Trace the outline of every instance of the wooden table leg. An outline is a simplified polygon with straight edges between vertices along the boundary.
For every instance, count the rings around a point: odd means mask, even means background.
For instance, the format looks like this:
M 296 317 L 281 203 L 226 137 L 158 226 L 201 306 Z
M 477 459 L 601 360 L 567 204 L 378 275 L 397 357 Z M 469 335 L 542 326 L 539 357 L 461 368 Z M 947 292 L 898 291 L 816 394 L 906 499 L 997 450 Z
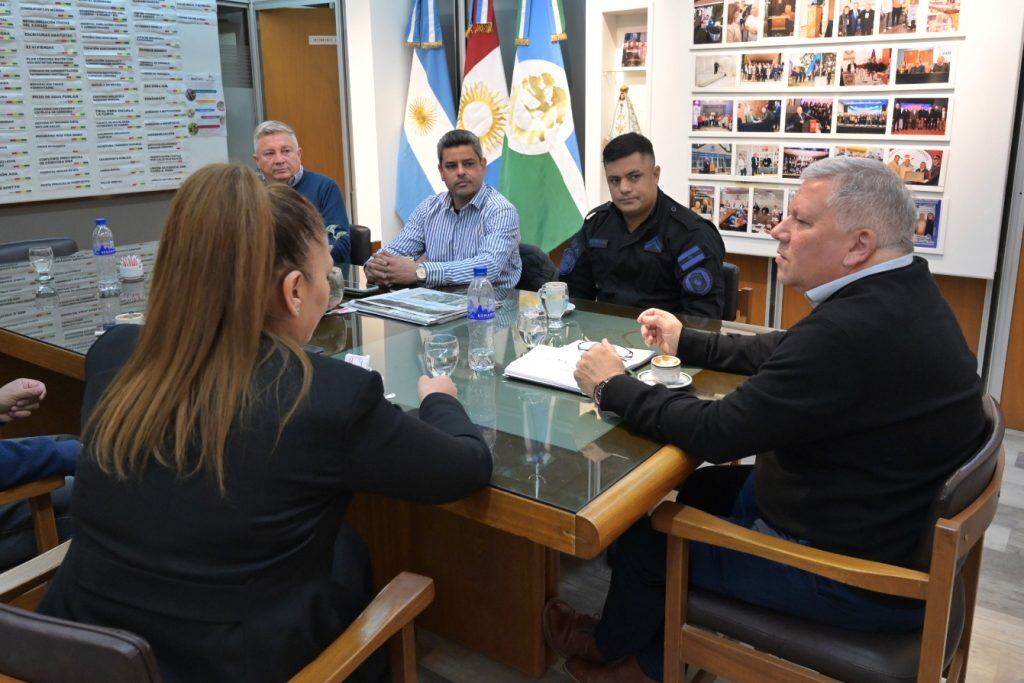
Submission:
M 435 579 L 436 599 L 417 621 L 426 628 L 535 678 L 544 674 L 552 660 L 543 638 L 541 615 L 545 600 L 558 592 L 557 554 L 538 544 L 434 507 L 412 504 L 374 496 L 356 496 L 347 519 L 370 545 L 376 582 L 380 587 L 402 570 L 413 571 Z

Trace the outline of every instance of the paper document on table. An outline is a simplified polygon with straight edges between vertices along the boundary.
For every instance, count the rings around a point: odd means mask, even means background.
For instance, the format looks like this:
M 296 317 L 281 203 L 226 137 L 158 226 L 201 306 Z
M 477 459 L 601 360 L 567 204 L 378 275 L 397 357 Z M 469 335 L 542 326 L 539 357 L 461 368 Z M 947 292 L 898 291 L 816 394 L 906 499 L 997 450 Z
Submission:
M 582 393 L 573 376 L 576 366 L 584 352 L 575 342 L 562 347 L 539 345 L 506 366 L 503 376 L 545 385 L 576 393 Z M 620 355 L 629 355 L 623 361 L 628 369 L 632 370 L 646 364 L 655 353 L 648 349 L 627 349 L 623 347 L 617 347 L 620 351 Z
M 420 325 L 431 325 L 465 316 L 468 300 L 466 296 L 422 288 L 411 288 L 369 297 L 349 302 L 351 307 L 362 313 L 368 313 L 396 319 Z

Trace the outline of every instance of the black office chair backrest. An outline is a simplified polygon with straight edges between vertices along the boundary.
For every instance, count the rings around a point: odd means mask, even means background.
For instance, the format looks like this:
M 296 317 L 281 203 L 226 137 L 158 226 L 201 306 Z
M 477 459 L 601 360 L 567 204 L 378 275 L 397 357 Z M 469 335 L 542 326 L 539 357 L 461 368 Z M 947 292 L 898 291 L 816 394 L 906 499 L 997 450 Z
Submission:
M 351 243 L 350 262 L 355 265 L 362 265 L 371 257 L 371 235 L 368 227 L 360 225 L 350 225 L 350 231 L 349 231 Z
M 998 458 L 1005 431 L 1005 420 L 1000 407 L 990 395 L 984 395 L 982 400 L 986 423 L 986 437 L 976 452 L 948 477 L 933 501 L 926 519 L 926 525 L 916 555 L 916 566 L 925 570 L 930 564 L 935 523 L 941 518 L 950 518 L 961 512 L 977 498 L 990 482 L 997 466 Z
M 723 262 L 724 298 L 724 304 L 722 320 L 729 321 L 735 321 L 738 306 L 738 302 L 740 281 L 740 272 L 739 267 L 734 264 L 727 262 Z
M 0 244 L 0 264 L 28 261 L 28 252 L 30 248 L 40 246 L 51 246 L 55 257 L 67 256 L 76 253 L 79 249 L 74 239 L 68 238 L 45 238 L 39 239 L 17 241 Z
M 558 280 L 558 269 L 545 251 L 539 247 L 531 244 L 519 243 L 519 253 L 522 264 L 522 271 L 520 279 L 516 286 L 517 289 L 532 291 L 539 290 L 545 283 Z
M 111 683 L 159 683 L 160 677 L 151 648 L 144 639 L 125 631 L 77 623 L 42 615 L 6 605 L 0 605 L 0 674 L 35 683 L 92 683 L 96 681 Z

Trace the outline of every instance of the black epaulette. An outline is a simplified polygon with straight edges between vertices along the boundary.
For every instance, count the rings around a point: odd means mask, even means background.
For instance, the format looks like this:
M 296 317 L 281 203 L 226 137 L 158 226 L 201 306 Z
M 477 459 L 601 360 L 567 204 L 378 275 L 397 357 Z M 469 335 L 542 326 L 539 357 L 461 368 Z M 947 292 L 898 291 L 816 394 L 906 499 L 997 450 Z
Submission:
M 678 203 L 671 199 L 668 205 L 667 215 L 683 226 L 686 230 L 695 230 L 700 228 L 702 223 L 707 222 L 686 207 Z
M 606 213 L 611 210 L 613 205 L 611 201 L 609 201 L 592 209 L 584 218 L 584 222 L 588 222 L 591 218 L 595 217 L 599 214 Z

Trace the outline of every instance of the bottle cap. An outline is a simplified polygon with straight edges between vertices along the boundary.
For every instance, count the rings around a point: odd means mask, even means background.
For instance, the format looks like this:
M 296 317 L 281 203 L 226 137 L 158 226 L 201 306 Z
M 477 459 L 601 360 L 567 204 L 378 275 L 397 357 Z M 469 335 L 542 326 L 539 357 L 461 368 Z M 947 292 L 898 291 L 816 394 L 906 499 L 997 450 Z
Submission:
M 107 219 L 102 217 L 95 220 L 95 224 L 98 226 L 107 224 Z
M 474 277 L 482 276 L 486 276 L 488 271 L 486 266 L 474 266 L 473 273 Z

